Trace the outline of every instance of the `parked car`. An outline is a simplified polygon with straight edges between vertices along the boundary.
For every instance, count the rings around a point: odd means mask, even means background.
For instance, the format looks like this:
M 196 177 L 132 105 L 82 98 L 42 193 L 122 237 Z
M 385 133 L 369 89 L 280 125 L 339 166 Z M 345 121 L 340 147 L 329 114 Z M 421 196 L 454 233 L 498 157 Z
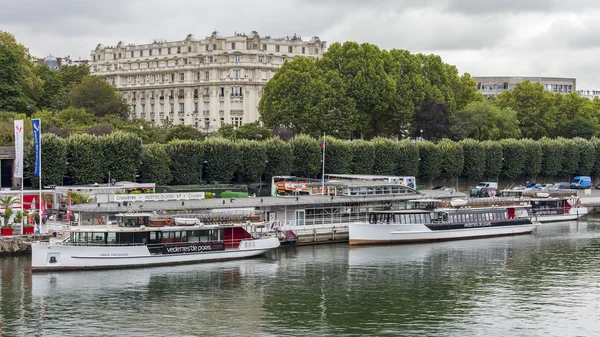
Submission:
M 432 189 L 435 190 L 440 190 L 445 191 L 454 192 L 457 191 L 453 188 L 452 188 L 445 186 L 436 186 Z
M 570 189 L 570 183 L 566 182 L 555 182 L 551 188 L 554 189 Z
M 499 197 L 501 196 L 501 192 L 496 188 L 492 187 L 484 187 L 480 189 L 479 197 Z
M 600 189 L 600 184 L 596 184 L 598 185 L 595 185 L 595 189 Z

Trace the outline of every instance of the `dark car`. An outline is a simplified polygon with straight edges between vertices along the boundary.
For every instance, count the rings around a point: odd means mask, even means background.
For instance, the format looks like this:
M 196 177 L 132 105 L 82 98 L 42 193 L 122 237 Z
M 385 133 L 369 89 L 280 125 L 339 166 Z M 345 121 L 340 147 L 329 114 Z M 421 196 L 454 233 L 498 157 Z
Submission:
M 433 190 L 437 190 L 446 191 L 454 192 L 455 190 L 455 189 L 445 186 L 437 186 L 433 188 Z
M 481 188 L 479 194 L 480 197 L 499 197 L 501 196 L 501 192 L 495 188 L 487 187 L 483 187 L 485 188 Z
M 570 189 L 571 187 L 569 182 L 557 182 L 553 184 L 552 189 Z
M 596 184 L 598 185 L 595 185 L 595 189 L 600 189 L 600 184 Z

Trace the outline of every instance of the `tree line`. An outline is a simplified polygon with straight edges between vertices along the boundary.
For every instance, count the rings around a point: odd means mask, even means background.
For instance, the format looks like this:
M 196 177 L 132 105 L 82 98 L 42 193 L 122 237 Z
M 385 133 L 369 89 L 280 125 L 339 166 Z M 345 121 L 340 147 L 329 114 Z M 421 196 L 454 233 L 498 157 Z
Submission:
M 299 177 L 316 178 L 320 176 L 322 161 L 321 140 L 307 135 L 299 135 L 287 142 L 275 137 L 261 141 L 244 139 L 232 140 L 216 137 L 201 140 L 174 140 L 165 144 L 142 144 L 142 139 L 133 133 L 115 132 L 104 137 L 77 133 L 64 139 L 49 133 L 42 136 L 43 185 L 103 183 L 110 178 L 127 181 L 153 182 L 159 185 L 185 185 L 205 183 L 257 182 L 275 175 L 294 175 Z M 566 138 L 532 140 L 528 139 L 508 139 L 497 141 L 480 141 L 468 139 L 457 142 L 445 139 L 436 143 L 428 141 L 413 142 L 408 140 L 394 141 L 380 137 L 369 141 L 361 140 L 345 141 L 327 136 L 326 140 L 325 173 L 371 174 L 417 176 L 421 185 L 427 185 L 438 179 L 452 180 L 458 177 L 465 177 L 471 180 L 506 178 L 514 181 L 547 177 L 560 177 L 567 179 L 574 175 L 600 176 L 600 139 Z M 26 174 L 31 179 L 33 157 L 32 146 L 28 145 Z
M 510 138 L 578 137 L 589 138 L 599 134 L 600 101 L 579 97 L 575 92 L 566 95 L 546 91 L 541 83 L 521 82 L 512 90 L 505 90 L 496 97 L 486 100 L 477 90 L 475 81 L 466 73 L 460 76 L 455 66 L 444 63 L 438 55 L 412 54 L 405 50 L 380 50 L 377 46 L 366 43 L 347 42 L 332 44 L 320 59 L 297 58 L 286 62 L 267 83 L 259 104 L 260 119 L 270 129 L 287 128 L 295 134 L 303 133 L 318 136 L 324 133 L 346 139 L 385 137 L 398 139 L 420 137 L 432 140 L 450 139 L 457 140 L 472 138 L 479 140 L 496 140 Z

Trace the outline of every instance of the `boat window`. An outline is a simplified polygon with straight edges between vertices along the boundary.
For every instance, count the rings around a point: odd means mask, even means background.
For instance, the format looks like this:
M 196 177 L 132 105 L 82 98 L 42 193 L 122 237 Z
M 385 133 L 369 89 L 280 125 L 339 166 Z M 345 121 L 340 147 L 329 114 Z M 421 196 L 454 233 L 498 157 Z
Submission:
M 116 233 L 114 232 L 108 232 L 107 235 L 107 241 L 105 241 L 109 244 L 116 244 L 117 242 L 116 237 Z
M 151 232 L 150 234 L 149 243 L 152 244 L 160 243 L 160 237 L 161 239 L 160 232 Z
M 92 240 L 91 241 L 96 244 L 104 244 L 104 233 L 89 233 L 93 235 L 91 236 Z

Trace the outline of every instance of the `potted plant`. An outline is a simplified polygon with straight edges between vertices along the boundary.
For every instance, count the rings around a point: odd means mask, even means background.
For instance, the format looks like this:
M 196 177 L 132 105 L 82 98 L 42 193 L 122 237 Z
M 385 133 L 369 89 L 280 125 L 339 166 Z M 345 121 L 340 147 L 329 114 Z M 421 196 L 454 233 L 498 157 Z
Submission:
M 3 224 L 1 229 L 0 230 L 0 234 L 4 236 L 9 236 L 13 235 L 13 231 L 12 224 L 9 223 L 10 219 L 13 214 L 13 209 L 9 206 L 7 206 L 4 211 L 3 214 Z
M 25 215 L 20 211 L 15 212 L 14 221 L 16 223 L 22 223 L 23 219 L 25 219 L 25 222 L 23 223 L 22 232 L 23 235 L 29 235 L 34 234 L 34 228 L 27 220 L 28 218 L 26 213 Z

